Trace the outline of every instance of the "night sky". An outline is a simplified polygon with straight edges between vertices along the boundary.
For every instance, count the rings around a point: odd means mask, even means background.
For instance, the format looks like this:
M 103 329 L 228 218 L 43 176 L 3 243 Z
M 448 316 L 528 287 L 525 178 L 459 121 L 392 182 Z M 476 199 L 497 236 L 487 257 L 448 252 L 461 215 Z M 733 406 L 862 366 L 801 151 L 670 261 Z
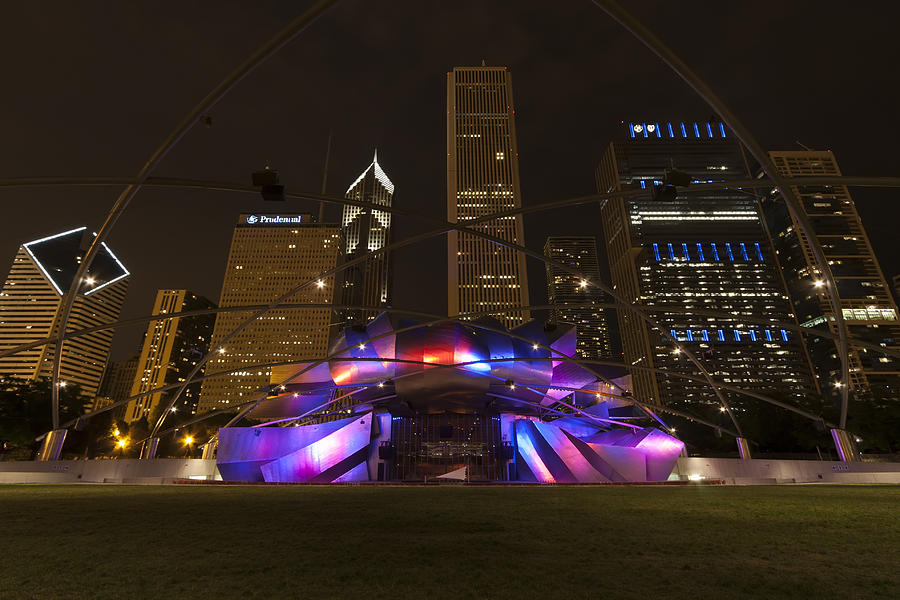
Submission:
M 523 199 L 526 206 L 595 192 L 593 171 L 607 144 L 621 133 L 621 120 L 705 120 L 713 113 L 654 56 L 589 1 L 458 1 L 448 2 L 344 0 L 238 86 L 212 110 L 213 127 L 197 126 L 164 161 L 155 175 L 249 183 L 250 172 L 270 163 L 291 191 L 319 191 L 328 130 L 335 132 L 328 192 L 339 196 L 371 161 L 374 148 L 396 188 L 393 205 L 440 219 L 445 215 L 446 72 L 456 65 L 507 65 L 513 74 Z M 0 94 L 0 177 L 53 176 L 133 176 L 177 122 L 249 53 L 301 11 L 295 2 L 40 2 L 5 3 L 0 28 L 3 82 Z M 832 149 L 846 175 L 897 175 L 898 110 L 892 90 L 900 47 L 896 33 L 900 7 L 890 2 L 714 2 L 628 2 L 630 9 L 696 68 L 768 149 Z M 240 211 L 316 211 L 312 203 L 265 204 L 257 196 L 147 188 L 139 193 L 108 242 L 133 274 L 123 317 L 149 314 L 156 288 L 187 288 L 217 300 L 233 226 Z M 81 225 L 99 227 L 119 188 L 0 188 L 0 269 L 5 274 L 20 243 Z M 395 253 L 394 307 L 446 312 L 445 245 L 443 238 Z M 892 190 L 854 190 L 854 196 L 887 277 L 900 272 L 900 253 L 894 249 L 900 206 Z M 601 234 L 596 207 L 526 217 L 526 245 L 539 250 L 548 234 Z M 144 326 L 120 330 L 112 358 L 121 358 L 136 349 Z M 543 265 L 533 262 L 529 271 L 532 303 L 545 302 Z M 395 239 L 423 230 L 421 223 L 395 218 Z M 325 220 L 337 221 L 340 207 L 330 207 Z

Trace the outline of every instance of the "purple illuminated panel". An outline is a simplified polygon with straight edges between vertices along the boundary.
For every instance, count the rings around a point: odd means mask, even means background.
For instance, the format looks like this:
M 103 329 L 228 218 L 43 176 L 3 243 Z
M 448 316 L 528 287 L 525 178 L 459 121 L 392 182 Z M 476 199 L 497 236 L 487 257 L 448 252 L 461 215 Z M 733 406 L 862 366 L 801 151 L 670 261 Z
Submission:
M 622 429 L 600 432 L 596 428 L 592 435 L 584 436 L 584 430 L 579 431 L 583 437 L 579 437 L 559 426 L 523 418 L 514 421 L 519 476 L 521 480 L 545 483 L 566 482 L 578 483 L 663 481 L 668 478 L 684 446 L 682 442 L 653 427 L 632 432 Z
M 369 479 L 366 465 L 372 433 L 373 414 L 369 413 L 358 417 L 303 427 L 220 428 L 217 464 L 223 479 L 230 481 L 300 482 L 364 481 Z

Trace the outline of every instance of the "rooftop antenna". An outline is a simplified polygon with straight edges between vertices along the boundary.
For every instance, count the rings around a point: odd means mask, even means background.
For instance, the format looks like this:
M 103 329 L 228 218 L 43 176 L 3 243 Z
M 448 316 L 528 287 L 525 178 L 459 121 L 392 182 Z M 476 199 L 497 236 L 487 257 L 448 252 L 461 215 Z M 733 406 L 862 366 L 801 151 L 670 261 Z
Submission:
M 796 140 L 795 143 L 803 148 L 807 151 L 812 151 L 812 149 L 807 146 L 799 141 L 800 140 Z
M 326 193 L 327 179 L 333 131 L 330 130 L 329 133 L 324 164 L 322 177 L 321 194 L 323 197 Z M 320 199 L 317 223 L 322 223 L 324 218 L 324 201 Z
M 481 64 L 482 67 L 485 67 L 486 65 L 486 63 L 484 59 L 482 59 Z

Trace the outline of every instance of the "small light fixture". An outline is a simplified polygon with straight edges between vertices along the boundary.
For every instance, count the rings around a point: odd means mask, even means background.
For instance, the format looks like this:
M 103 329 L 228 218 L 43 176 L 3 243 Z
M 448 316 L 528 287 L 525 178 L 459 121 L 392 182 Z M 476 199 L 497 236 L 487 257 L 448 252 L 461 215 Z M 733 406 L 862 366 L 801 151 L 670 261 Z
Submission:
M 319 279 L 316 283 L 316 285 L 319 289 L 323 288 L 325 284 L 324 281 L 320 280 Z

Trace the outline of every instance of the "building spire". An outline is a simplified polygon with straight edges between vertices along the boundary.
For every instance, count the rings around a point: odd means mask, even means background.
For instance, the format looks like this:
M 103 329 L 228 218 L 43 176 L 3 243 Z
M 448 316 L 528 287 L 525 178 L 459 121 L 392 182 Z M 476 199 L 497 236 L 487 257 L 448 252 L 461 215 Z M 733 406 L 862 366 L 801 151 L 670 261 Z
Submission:
M 374 153 L 373 164 L 377 164 L 377 146 L 374 151 Z
M 484 59 L 482 59 L 481 64 L 482 67 L 485 67 L 486 65 L 486 63 Z

